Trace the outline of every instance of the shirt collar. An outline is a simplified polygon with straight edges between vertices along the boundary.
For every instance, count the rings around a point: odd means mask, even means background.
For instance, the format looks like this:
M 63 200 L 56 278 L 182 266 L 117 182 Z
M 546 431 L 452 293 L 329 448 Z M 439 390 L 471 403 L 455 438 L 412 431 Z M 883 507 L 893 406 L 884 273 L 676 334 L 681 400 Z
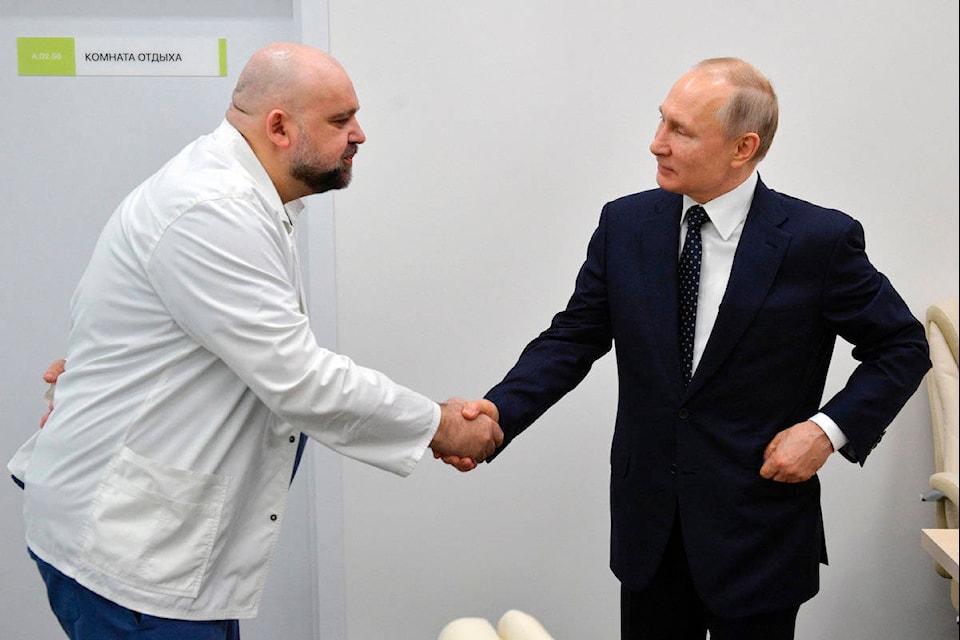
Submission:
M 219 140 L 230 149 L 233 155 L 241 166 L 248 172 L 259 190 L 268 197 L 273 208 L 280 216 L 282 221 L 292 226 L 296 223 L 297 216 L 304 210 L 304 205 L 300 199 L 292 200 L 284 205 L 281 200 L 274 184 L 247 141 L 234 126 L 224 119 L 212 135 Z
M 712 200 L 703 206 L 709 217 L 710 221 L 724 240 L 728 240 L 733 233 L 744 221 L 750 208 L 758 179 L 758 173 L 755 168 L 746 180 L 734 189 Z M 686 216 L 686 212 L 689 208 L 697 203 L 687 195 L 683 195 L 683 214 L 681 218 L 681 224 L 683 224 Z
M 291 225 L 295 225 L 298 217 L 305 207 L 304 203 L 298 198 L 287 203 L 284 208 Z

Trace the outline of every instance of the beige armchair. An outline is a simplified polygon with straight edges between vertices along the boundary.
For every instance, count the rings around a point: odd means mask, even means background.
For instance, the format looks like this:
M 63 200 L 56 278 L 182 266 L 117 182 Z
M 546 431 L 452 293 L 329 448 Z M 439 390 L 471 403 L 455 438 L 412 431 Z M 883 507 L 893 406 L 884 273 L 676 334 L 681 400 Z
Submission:
M 926 325 L 932 368 L 927 377 L 927 384 L 933 429 L 935 472 L 930 478 L 931 491 L 923 495 L 925 500 L 936 500 L 936 519 L 938 528 L 958 528 L 958 505 L 960 501 L 958 486 L 958 463 L 960 459 L 960 437 L 958 433 L 958 328 L 958 297 L 952 297 L 931 305 L 927 310 Z M 958 581 L 953 579 L 951 585 L 951 599 L 954 607 L 958 609 Z M 937 564 L 937 570 L 943 577 L 951 577 L 943 568 Z
M 495 630 L 487 619 L 474 617 L 460 618 L 449 623 L 440 633 L 437 640 L 554 640 L 533 616 L 517 610 L 509 610 L 501 617 Z

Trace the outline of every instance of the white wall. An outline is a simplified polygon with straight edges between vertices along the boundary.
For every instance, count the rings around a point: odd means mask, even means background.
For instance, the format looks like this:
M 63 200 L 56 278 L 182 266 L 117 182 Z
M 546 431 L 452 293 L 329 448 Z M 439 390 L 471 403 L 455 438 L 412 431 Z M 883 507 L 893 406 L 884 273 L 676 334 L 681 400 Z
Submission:
M 511 366 L 520 350 L 566 301 L 602 204 L 616 196 L 655 186 L 653 160 L 647 149 L 657 121 L 657 108 L 673 81 L 700 58 L 741 55 L 770 76 L 781 98 L 781 129 L 760 174 L 773 188 L 847 211 L 864 222 L 871 259 L 892 279 L 916 314 L 958 289 L 958 3 L 939 0 L 858 3 L 829 0 L 770 2 L 679 0 L 668 3 L 486 0 L 482 2 L 330 0 L 331 47 L 355 80 L 368 142 L 361 148 L 351 189 L 336 195 L 339 343 L 342 352 L 436 398 L 480 395 Z M 404 481 L 349 461 L 344 463 L 344 522 L 348 639 L 431 639 L 453 617 L 475 614 L 495 619 L 509 607 L 523 608 L 540 617 L 559 640 L 618 637 L 618 585 L 608 570 L 607 460 L 616 400 L 614 366 L 608 356 L 586 380 L 493 464 L 463 476 L 429 459 Z M 919 546 L 919 528 L 933 524 L 933 507 L 917 501 L 933 465 L 924 387 L 919 390 L 863 470 L 836 458 L 823 469 L 824 505 L 831 565 L 822 570 L 822 593 L 800 612 L 798 639 L 957 638 L 947 587 Z M 835 391 L 852 367 L 848 346 L 841 346 L 828 387 Z

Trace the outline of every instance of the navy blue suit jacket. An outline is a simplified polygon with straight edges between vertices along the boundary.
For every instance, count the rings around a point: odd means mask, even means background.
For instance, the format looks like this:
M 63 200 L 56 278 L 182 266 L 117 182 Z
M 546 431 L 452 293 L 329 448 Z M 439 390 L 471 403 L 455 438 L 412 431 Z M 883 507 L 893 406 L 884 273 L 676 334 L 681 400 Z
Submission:
M 777 193 L 758 183 L 716 322 L 690 386 L 683 387 L 678 342 L 677 268 L 682 197 L 659 189 L 623 197 L 605 205 L 567 308 L 555 316 L 549 328 L 526 347 L 515 366 L 486 396 L 498 406 L 506 445 L 584 378 L 595 361 L 615 346 L 619 385 L 618 409 L 611 453 L 611 567 L 623 584 L 637 590 L 648 585 L 661 559 L 678 505 L 690 568 L 703 601 L 718 615 L 737 617 L 799 605 L 818 591 L 820 562 L 826 562 L 818 477 L 793 485 L 760 478 L 764 448 L 778 432 L 823 411 L 837 423 L 850 440 L 842 455 L 862 464 L 930 367 L 923 328 L 888 281 L 867 259 L 861 225 L 847 215 Z M 850 342 L 859 364 L 842 390 L 820 405 L 836 337 Z

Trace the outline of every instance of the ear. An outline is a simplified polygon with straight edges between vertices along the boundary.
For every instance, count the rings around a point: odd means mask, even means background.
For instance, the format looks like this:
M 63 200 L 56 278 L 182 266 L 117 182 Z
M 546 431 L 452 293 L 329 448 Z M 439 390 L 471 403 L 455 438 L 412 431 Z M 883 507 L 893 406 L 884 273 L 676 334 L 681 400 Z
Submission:
M 754 132 L 749 132 L 742 135 L 737 142 L 737 144 L 732 161 L 735 166 L 741 166 L 751 161 L 756 154 L 760 144 L 760 139 L 758 134 Z
M 276 146 L 280 148 L 287 148 L 291 146 L 293 142 L 291 135 L 295 135 L 296 128 L 292 120 L 288 114 L 281 109 L 274 109 L 267 114 L 265 121 L 267 138 Z

